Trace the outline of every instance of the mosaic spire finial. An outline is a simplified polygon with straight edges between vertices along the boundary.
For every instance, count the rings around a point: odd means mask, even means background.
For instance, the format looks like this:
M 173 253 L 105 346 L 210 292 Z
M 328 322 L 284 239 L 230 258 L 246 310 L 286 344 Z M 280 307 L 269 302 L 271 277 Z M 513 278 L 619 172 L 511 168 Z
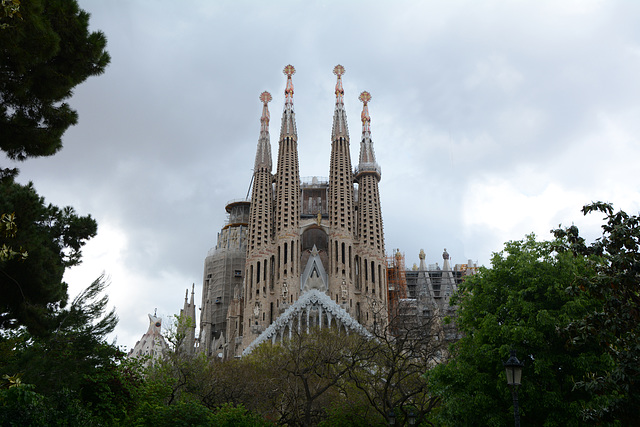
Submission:
M 363 137 L 370 136 L 370 122 L 371 120 L 368 109 L 368 103 L 371 99 L 371 95 L 368 91 L 364 91 L 359 95 L 359 99 L 363 104 L 363 109 L 361 115 L 362 127 Z
M 292 75 L 295 74 L 295 68 L 290 64 L 283 69 L 283 73 L 287 76 L 287 82 L 285 90 L 285 105 L 293 105 L 293 96 L 294 90 L 292 80 Z
M 345 68 L 341 65 L 336 65 L 333 70 L 333 72 L 337 77 L 335 92 L 336 96 L 336 103 L 340 104 L 344 104 L 343 96 L 344 98 L 344 90 L 342 86 L 342 81 L 341 77 L 345 72 Z
M 342 84 L 342 76 L 345 72 L 345 68 L 341 65 L 336 65 L 333 70 L 333 73 L 337 76 L 337 80 L 335 88 L 336 100 L 332 132 L 332 141 L 339 137 L 348 138 L 348 129 L 346 119 L 346 112 L 344 106 L 344 90 Z
M 271 160 L 271 153 L 269 132 L 270 114 L 268 108 L 268 103 L 273 99 L 269 92 L 265 91 L 258 97 L 263 104 L 262 115 L 260 119 L 261 125 L 260 133 L 256 155 L 254 170 L 255 174 L 259 169 L 263 168 L 270 172 L 272 167 Z
M 371 120 L 368 108 L 368 104 L 372 98 L 371 94 L 367 91 L 363 91 L 358 98 L 363 104 L 363 109 L 361 114 L 362 126 L 362 135 L 358 170 L 360 174 L 366 172 L 375 174 L 378 180 L 380 179 L 380 168 L 377 164 L 373 147 L 373 143 L 371 139 L 371 133 L 370 124 Z
M 285 102 L 282 120 L 280 139 L 282 140 L 285 137 L 290 137 L 297 140 L 297 132 L 295 122 L 295 118 L 293 106 L 293 97 L 294 89 L 292 81 L 292 75 L 295 74 L 295 68 L 290 64 L 284 67 L 283 72 L 287 77 L 287 81 L 285 91 Z
M 263 91 L 259 98 L 263 104 L 263 108 L 262 115 L 260 119 L 261 123 L 261 132 L 268 132 L 269 128 L 270 116 L 268 108 L 268 104 L 272 99 L 272 95 L 267 91 Z

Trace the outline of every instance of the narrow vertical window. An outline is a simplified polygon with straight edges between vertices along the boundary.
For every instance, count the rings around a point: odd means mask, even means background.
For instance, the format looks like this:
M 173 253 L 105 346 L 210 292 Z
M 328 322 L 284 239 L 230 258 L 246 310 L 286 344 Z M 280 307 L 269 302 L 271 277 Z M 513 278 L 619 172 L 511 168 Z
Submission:
M 372 283 L 375 283 L 375 266 L 374 261 L 371 261 L 371 279 Z
M 260 283 L 261 274 L 261 263 L 262 262 L 258 261 L 256 267 L 256 273 L 257 271 L 256 278 L 256 284 Z

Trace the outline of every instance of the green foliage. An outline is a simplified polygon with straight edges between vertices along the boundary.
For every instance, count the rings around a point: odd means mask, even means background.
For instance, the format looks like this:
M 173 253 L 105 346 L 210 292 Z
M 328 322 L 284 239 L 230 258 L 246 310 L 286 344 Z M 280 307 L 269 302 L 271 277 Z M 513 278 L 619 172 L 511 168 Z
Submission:
M 72 89 L 90 76 L 101 74 L 111 59 L 105 50 L 106 40 L 102 32 L 89 32 L 89 14 L 79 8 L 75 0 L 29 0 L 20 4 L 19 19 L 12 8 L 12 2 L 3 1 L 2 10 L 5 15 L 1 22 L 5 25 L 10 19 L 10 24 L 0 31 L 0 67 L 2 71 L 0 82 L 0 148 L 12 159 L 23 160 L 29 157 L 48 156 L 57 152 L 62 146 L 62 136 L 66 129 L 77 122 L 77 113 L 64 101 L 72 95 Z
M 105 342 L 105 336 L 112 331 L 118 321 L 114 311 L 106 312 L 107 299 L 103 295 L 106 285 L 103 277 L 99 277 L 65 309 L 57 309 L 49 316 L 53 330 L 46 335 L 34 336 L 24 328 L 16 330 L 5 330 L 0 337 L 0 357 L 0 372 L 22 374 L 20 379 L 41 396 L 47 413 L 55 413 L 57 418 L 73 420 L 69 425 L 90 425 L 99 419 L 101 425 L 116 425 L 126 418 L 133 405 L 133 401 L 142 380 L 139 369 L 131 362 L 123 362 L 124 354 L 113 345 Z M 6 382 L 18 383 L 17 376 L 7 377 Z
M 575 295 L 569 292 L 577 276 L 592 276 L 596 273 L 586 259 L 578 259 L 566 253 L 555 253 L 551 242 L 537 242 L 532 234 L 524 240 L 506 243 L 503 251 L 493 255 L 491 268 L 482 268 L 479 274 L 469 277 L 462 285 L 456 298 L 459 305 L 457 324 L 464 337 L 452 347 L 453 359 L 428 373 L 428 378 L 444 404 L 439 416 L 443 425 L 512 425 L 511 395 L 507 386 L 502 362 L 506 360 L 511 348 L 515 348 L 520 359 L 524 361 L 523 382 L 519 390 L 522 425 L 569 426 L 582 424 L 581 409 L 589 397 L 587 393 L 574 390 L 575 379 L 583 377 L 587 367 L 607 366 L 609 359 L 595 346 L 583 348 L 579 351 L 568 345 L 569 338 L 565 330 L 569 324 L 597 307 L 599 303 L 586 295 Z
M 4 426 L 41 425 L 46 425 L 47 413 L 48 409 L 46 405 L 44 397 L 33 391 L 33 386 L 20 384 L 22 385 L 0 389 L 0 425 Z
M 20 12 L 20 0 L 0 0 L 0 30 L 3 30 L 11 26 L 11 22 L 13 22 L 13 19 L 22 19 Z
M 139 409 L 137 418 L 133 421 L 132 425 L 136 426 L 155 427 L 178 427 L 182 426 L 186 427 L 209 426 L 213 426 L 212 417 L 212 412 L 206 407 L 199 403 L 191 401 L 183 401 L 170 405 L 165 405 L 159 402 L 154 404 L 146 401 Z
M 351 357 L 364 342 L 357 334 L 347 335 L 344 331 L 340 332 L 327 329 L 314 329 L 312 333 L 294 333 L 291 339 L 286 339 L 279 345 L 274 346 L 269 343 L 264 344 L 255 349 L 249 356 L 245 356 L 246 363 L 252 366 L 253 371 L 264 383 L 261 389 L 267 389 L 263 399 L 271 401 L 270 406 L 277 411 L 273 416 L 278 418 L 280 423 L 296 425 L 315 425 L 326 416 L 326 408 L 339 397 L 338 384 L 346 377 L 348 370 L 358 361 L 357 356 Z
M 239 361 L 232 361 L 225 364 L 208 360 L 203 354 L 191 355 L 178 349 L 167 351 L 163 358 L 147 369 L 143 384 L 137 389 L 136 408 L 130 412 L 129 420 L 133 425 L 144 426 L 204 425 L 219 426 L 265 426 L 270 424 L 257 414 L 249 411 L 243 406 L 234 402 L 242 392 L 243 387 L 254 387 L 246 371 L 236 370 Z M 239 399 L 255 404 L 255 399 L 263 395 L 263 390 L 253 389 L 251 398 Z
M 346 393 L 346 398 L 342 401 L 333 402 L 331 406 L 327 409 L 326 417 L 318 423 L 318 427 L 359 427 L 382 426 L 388 425 L 387 421 L 380 417 L 378 413 L 373 409 L 365 399 L 358 399 L 358 392 Z
M 555 237 L 562 239 L 555 249 L 564 253 L 573 254 L 576 258 L 586 260 L 596 275 L 577 274 L 575 285 L 569 290 L 578 298 L 592 298 L 598 301 L 598 305 L 573 321 L 569 328 L 572 338 L 572 345 L 577 351 L 596 345 L 614 361 L 610 366 L 588 366 L 588 376 L 579 379 L 577 386 L 595 398 L 584 410 L 585 418 L 598 422 L 620 421 L 625 425 L 636 424 L 640 418 L 640 216 L 630 215 L 622 211 L 615 212 L 610 204 L 598 202 L 584 206 L 582 210 L 585 215 L 594 212 L 605 213 L 602 236 L 588 246 L 575 226 L 554 230 Z
M 0 180 L 0 212 L 18 212 L 11 227 L 20 231 L 14 235 L 0 236 L 0 243 L 28 252 L 28 258 L 17 257 L 0 261 L 0 291 L 3 296 L 0 300 L 0 328 L 15 328 L 24 324 L 31 333 L 38 335 L 45 334 L 53 328 L 50 315 L 56 305 L 64 307 L 67 300 L 67 284 L 62 281 L 65 268 L 80 263 L 81 248 L 89 238 L 95 236 L 97 229 L 95 221 L 89 216 L 78 216 L 71 207 L 59 208 L 50 204 L 46 205 L 44 199 L 37 194 L 31 183 L 25 186 L 17 183 L 10 179 Z
M 231 404 L 226 403 L 217 409 L 211 418 L 211 425 L 214 425 L 218 427 L 264 427 L 272 425 L 256 414 L 250 412 L 242 405 L 234 406 Z
M 15 223 L 15 213 L 8 214 L 4 212 L 0 217 L 0 239 L 4 241 L 0 249 L 0 263 L 18 257 L 23 260 L 27 258 L 28 254 L 27 252 L 21 249 L 17 251 L 12 247 L 7 245 L 7 243 L 16 237 L 17 231 L 17 227 Z
M 342 391 L 348 396 L 349 404 L 360 401 L 359 418 L 350 417 L 349 421 L 357 423 L 365 420 L 372 424 L 385 424 L 391 410 L 395 413 L 396 425 L 405 425 L 409 413 L 413 412 L 417 425 L 430 423 L 431 413 L 439 403 L 439 398 L 432 393 L 423 374 L 433 366 L 443 360 L 446 356 L 445 330 L 439 317 L 408 316 L 401 308 L 393 313 L 387 325 L 373 332 L 374 338 L 363 342 L 350 357 L 355 361 L 348 370 L 348 383 L 344 384 Z M 353 407 L 349 412 L 355 412 Z

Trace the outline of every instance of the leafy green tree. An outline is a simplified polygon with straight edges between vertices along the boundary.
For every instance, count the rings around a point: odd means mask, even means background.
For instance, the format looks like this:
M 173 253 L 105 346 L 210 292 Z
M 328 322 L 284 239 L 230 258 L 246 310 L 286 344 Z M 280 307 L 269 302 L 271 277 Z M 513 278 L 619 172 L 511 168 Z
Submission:
M 48 156 L 57 152 L 62 146 L 62 136 L 68 127 L 77 123 L 78 114 L 65 102 L 72 94 L 73 88 L 91 76 L 101 74 L 111 59 L 106 51 L 106 39 L 102 32 L 89 32 L 89 14 L 79 8 L 76 0 L 29 0 L 19 4 L 19 11 L 15 11 L 14 2 L 4 5 L 3 10 L 5 17 L 10 17 L 10 24 L 0 31 L 0 68 L 2 77 L 0 81 L 0 147 L 11 159 L 23 160 L 29 157 Z
M 137 412 L 136 417 L 131 424 L 137 427 L 182 427 L 199 427 L 212 426 L 217 425 L 212 422 L 212 411 L 200 403 L 192 401 L 181 401 L 170 405 L 166 405 L 160 402 L 144 402 Z
M 0 336 L 0 355 L 8 356 L 0 360 L 0 372 L 14 374 L 19 372 L 22 381 L 29 385 L 37 395 L 42 397 L 48 413 L 55 413 L 58 420 L 67 419 L 71 425 L 78 424 L 77 420 L 83 419 L 82 425 L 91 425 L 97 419 L 104 425 L 114 425 L 126 419 L 133 405 L 133 400 L 141 381 L 140 370 L 131 369 L 130 363 L 124 363 L 124 354 L 115 345 L 105 342 L 106 335 L 112 332 L 117 322 L 117 318 L 113 310 L 106 312 L 108 299 L 104 292 L 106 285 L 103 277 L 99 277 L 65 309 L 58 308 L 52 313 L 50 322 L 54 327 L 50 333 L 36 337 L 23 328 L 16 330 L 5 330 Z
M 82 247 L 90 237 L 96 236 L 97 228 L 96 222 L 89 216 L 78 216 L 71 207 L 60 208 L 46 203 L 36 192 L 31 183 L 25 186 L 17 183 L 11 177 L 0 181 L 0 212 L 19 212 L 15 217 L 15 225 L 19 231 L 10 239 L 0 235 L 0 242 L 29 253 L 25 260 L 20 257 L 0 261 L 0 328 L 15 328 L 24 324 L 32 334 L 41 335 L 51 330 L 54 325 L 49 322 L 54 318 L 50 315 L 56 307 L 65 307 L 68 298 L 67 284 L 62 281 L 65 268 L 79 264 Z
M 23 260 L 27 258 L 28 254 L 26 251 L 17 251 L 11 246 L 9 246 L 11 241 L 16 237 L 17 231 L 17 227 L 15 223 L 15 213 L 8 214 L 4 213 L 0 215 L 0 238 L 3 242 L 0 248 L 0 262 L 7 261 L 16 257 L 20 257 Z
M 224 404 L 217 409 L 211 418 L 211 425 L 214 425 L 218 427 L 264 427 L 272 425 L 256 414 L 250 412 L 242 405 L 234 406 L 231 404 Z
M 34 386 L 21 383 L 20 381 L 16 382 L 11 381 L 14 377 L 5 376 L 5 380 L 0 388 L 0 426 L 35 425 L 46 425 L 48 409 L 46 405 L 44 396 L 33 391 Z
M 408 424 L 409 414 L 412 414 L 417 425 L 431 425 L 432 413 L 439 403 L 439 398 L 433 395 L 425 378 L 424 373 L 446 358 L 446 346 L 443 325 L 439 318 L 433 316 L 425 317 L 419 315 L 403 301 L 392 313 L 391 318 L 380 327 L 373 329 L 371 338 L 360 338 L 361 342 L 358 346 L 352 346 L 349 353 L 343 356 L 351 363 L 346 363 L 346 372 L 342 381 L 338 383 L 342 396 L 346 396 L 345 401 L 335 401 L 330 417 L 331 422 L 353 425 L 387 425 L 389 414 L 393 412 L 396 425 L 400 426 Z M 378 314 L 388 316 L 386 311 Z
M 368 342 L 357 334 L 348 335 L 343 331 L 338 331 L 331 328 L 315 328 L 309 333 L 293 332 L 291 339 L 284 339 L 282 343 L 275 345 L 266 343 L 253 350 L 251 354 L 243 358 L 243 362 L 251 366 L 261 384 L 254 382 L 254 387 L 264 391 L 263 400 L 269 402 L 268 406 L 276 410 L 269 416 L 277 418 L 280 424 L 313 426 L 326 417 L 326 409 L 339 397 L 338 384 L 346 379 L 348 371 L 358 364 L 360 355 L 358 350 Z
M 20 8 L 20 0 L 1 0 L 0 7 L 0 30 L 4 30 L 10 26 L 13 19 L 21 19 Z
M 593 298 L 600 304 L 569 324 L 573 347 L 577 351 L 596 345 L 614 360 L 612 366 L 589 366 L 587 376 L 577 383 L 579 388 L 590 393 L 594 398 L 584 412 L 585 417 L 595 422 L 619 421 L 624 425 L 637 424 L 640 417 L 640 216 L 628 214 L 622 211 L 615 212 L 611 204 L 599 202 L 584 206 L 582 212 L 586 215 L 593 212 L 599 212 L 605 215 L 602 236 L 588 246 L 575 226 L 554 230 L 555 236 L 561 240 L 556 249 L 586 261 L 597 274 L 578 274 L 575 284 L 569 290 L 578 298 Z
M 507 426 L 513 423 L 512 399 L 507 385 L 502 362 L 507 360 L 511 348 L 515 349 L 520 360 L 524 361 L 522 385 L 519 390 L 522 425 L 569 426 L 584 425 L 580 412 L 590 398 L 587 392 L 575 389 L 575 381 L 593 367 L 607 367 L 611 360 L 596 346 L 586 346 L 580 349 L 570 346 L 566 328 L 573 322 L 599 307 L 599 303 L 588 295 L 570 292 L 576 277 L 595 277 L 594 267 L 586 259 L 573 257 L 570 253 L 556 253 L 553 248 L 560 242 L 539 242 L 531 235 L 524 240 L 507 242 L 503 251 L 493 255 L 491 268 L 482 268 L 479 273 L 466 279 L 456 297 L 459 308 L 456 322 L 464 337 L 452 347 L 452 360 L 436 367 L 427 374 L 434 391 L 442 398 L 442 407 L 439 414 L 440 421 L 444 426 L 462 425 L 471 426 L 502 425 Z

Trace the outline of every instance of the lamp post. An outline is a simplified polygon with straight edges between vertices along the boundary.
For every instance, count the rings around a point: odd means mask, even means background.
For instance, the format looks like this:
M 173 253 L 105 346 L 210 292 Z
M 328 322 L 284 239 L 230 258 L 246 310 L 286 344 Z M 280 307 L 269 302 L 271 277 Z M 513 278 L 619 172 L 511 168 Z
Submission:
M 393 410 L 391 410 L 388 414 L 388 422 L 389 426 L 395 426 L 396 422 L 396 418 L 395 414 Z
M 516 351 L 511 349 L 509 359 L 503 363 L 506 373 L 507 383 L 510 387 L 512 391 L 514 410 L 515 427 L 520 427 L 520 421 L 518 401 L 517 391 L 517 387 L 521 384 L 522 370 L 524 363 L 519 361 L 516 356 Z
M 416 422 L 416 415 L 414 411 L 412 410 L 411 410 L 408 415 L 408 422 L 409 426 L 415 426 Z

